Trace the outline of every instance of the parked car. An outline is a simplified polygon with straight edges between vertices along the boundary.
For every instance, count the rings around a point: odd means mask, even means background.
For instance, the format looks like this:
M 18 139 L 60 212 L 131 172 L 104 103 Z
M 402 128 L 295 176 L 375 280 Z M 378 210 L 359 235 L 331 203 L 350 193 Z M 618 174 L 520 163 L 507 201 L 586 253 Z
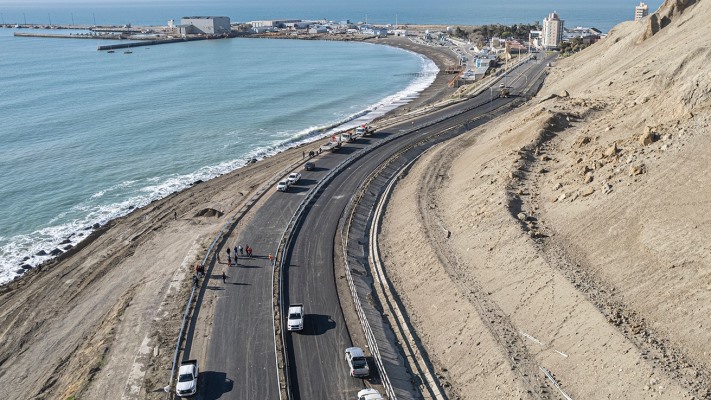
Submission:
M 311 162 L 307 162 L 306 164 L 305 162 L 304 168 L 306 171 L 310 171 L 314 169 L 315 167 L 315 163 Z
M 357 397 L 358 395 L 358 400 L 384 400 L 384 397 L 376 390 L 372 388 L 367 388 L 369 389 L 364 389 L 358 392 Z
M 301 174 L 296 172 L 292 172 L 288 177 L 287 180 L 290 185 L 292 185 L 298 182 L 301 178 Z
M 280 191 L 284 192 L 288 191 L 290 185 L 288 181 L 286 180 L 281 180 L 277 185 L 277 190 Z
M 345 358 L 349 366 L 350 370 L 350 375 L 354 377 L 359 377 L 364 378 L 369 376 L 369 368 L 366 356 L 362 349 L 358 347 L 350 347 L 345 350 Z
M 179 397 L 187 397 L 195 395 L 197 391 L 197 387 L 199 371 L 197 360 L 189 360 L 181 363 L 178 373 L 178 380 L 176 386 L 176 392 Z

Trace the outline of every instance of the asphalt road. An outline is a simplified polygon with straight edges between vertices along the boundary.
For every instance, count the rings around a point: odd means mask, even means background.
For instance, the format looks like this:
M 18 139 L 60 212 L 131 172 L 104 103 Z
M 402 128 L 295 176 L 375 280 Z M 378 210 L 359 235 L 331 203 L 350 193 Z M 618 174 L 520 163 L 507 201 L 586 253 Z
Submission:
M 335 286 L 334 265 L 334 238 L 345 206 L 367 176 L 392 155 L 404 147 L 463 124 L 513 100 L 513 98 L 493 98 L 493 93 L 485 93 L 482 97 L 426 116 L 414 121 L 393 126 L 378 133 L 383 136 L 388 136 L 421 124 L 427 123 L 493 99 L 491 104 L 484 105 L 412 133 L 369 152 L 335 177 L 309 211 L 299 229 L 286 261 L 289 267 L 285 271 L 285 297 L 292 303 L 304 303 L 306 316 L 304 333 L 291 333 L 286 340 L 289 353 L 291 381 L 295 399 L 355 399 L 357 391 L 365 387 L 362 380 L 348 376 L 348 366 L 344 359 L 344 350 L 352 345 L 340 308 Z M 508 83 L 514 93 L 528 83 L 528 79 L 510 77 Z M 539 71 L 544 66 L 533 63 L 529 72 Z
M 302 171 L 302 181 L 286 193 L 277 192 L 268 197 L 238 239 L 232 238 L 227 242 L 230 247 L 249 244 L 254 250 L 254 259 L 240 259 L 237 267 L 215 266 L 207 290 L 220 291 L 206 355 L 201 368 L 199 399 L 279 399 L 272 319 L 272 270 L 267 256 L 274 251 L 291 216 L 310 188 L 351 153 L 404 131 L 471 108 L 471 110 L 388 143 L 363 156 L 336 177 L 308 210 L 286 259 L 284 290 L 289 303 L 304 303 L 306 316 L 304 332 L 288 334 L 287 344 L 294 399 L 353 399 L 364 385 L 361 380 L 349 377 L 343 351 L 351 342 L 340 308 L 335 286 L 333 249 L 335 232 L 344 207 L 366 175 L 402 147 L 447 129 L 464 123 L 512 100 L 495 98 L 490 104 L 480 105 L 492 99 L 492 93 L 485 93 L 480 97 L 422 117 L 414 121 L 392 126 L 373 135 L 345 145 L 338 153 L 324 155 L 316 161 L 317 168 L 313 171 Z M 513 94 L 524 80 L 514 82 L 509 78 Z M 222 284 L 221 273 L 224 269 L 228 276 L 226 284 Z M 224 247 L 220 251 L 223 262 L 226 256 Z

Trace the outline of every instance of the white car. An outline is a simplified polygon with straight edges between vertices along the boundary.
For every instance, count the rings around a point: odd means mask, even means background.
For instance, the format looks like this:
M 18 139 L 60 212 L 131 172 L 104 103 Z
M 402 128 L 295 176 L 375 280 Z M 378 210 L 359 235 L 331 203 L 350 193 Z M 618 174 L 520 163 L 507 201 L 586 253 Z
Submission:
M 367 388 L 369 389 L 364 389 L 358 392 L 357 397 L 358 395 L 358 400 L 384 400 L 384 397 L 376 390 L 372 388 Z
M 277 185 L 277 190 L 280 191 L 284 192 L 288 191 L 290 185 L 288 181 L 286 180 L 281 180 Z
M 287 330 L 290 331 L 299 331 L 303 330 L 304 324 L 304 318 L 303 309 L 304 309 L 302 304 L 291 304 L 288 309 Z
M 288 177 L 287 180 L 289 184 L 294 184 L 298 182 L 301 178 L 301 174 L 296 172 L 292 172 Z
M 366 356 L 362 349 L 358 347 L 350 347 L 345 350 L 345 358 L 349 366 L 350 370 L 350 375 L 354 377 L 359 377 L 364 378 L 369 376 L 369 368 Z
M 198 376 L 199 374 L 198 364 L 197 360 L 189 360 L 181 363 L 178 374 L 178 380 L 176 386 L 176 392 L 179 397 L 187 397 L 195 395 L 197 391 Z

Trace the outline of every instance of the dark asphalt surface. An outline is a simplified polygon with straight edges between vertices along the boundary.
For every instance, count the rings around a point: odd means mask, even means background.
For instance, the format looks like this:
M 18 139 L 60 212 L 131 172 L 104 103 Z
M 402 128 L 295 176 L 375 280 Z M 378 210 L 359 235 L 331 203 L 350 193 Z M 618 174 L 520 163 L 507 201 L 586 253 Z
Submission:
M 484 92 L 482 96 L 406 123 L 393 126 L 344 146 L 338 153 L 328 154 L 317 160 L 315 171 L 302 171 L 302 181 L 286 193 L 276 192 L 267 199 L 238 239 L 231 237 L 227 243 L 232 249 L 237 243 L 254 247 L 254 259 L 241 259 L 237 268 L 219 264 L 213 268 L 207 289 L 220 291 L 205 359 L 201 368 L 199 399 L 279 399 L 272 319 L 272 271 L 267 256 L 275 251 L 282 234 L 292 215 L 311 187 L 350 154 L 393 135 L 488 101 L 491 95 Z M 308 210 L 286 259 L 284 296 L 291 303 L 304 303 L 306 316 L 304 332 L 286 334 L 293 394 L 295 399 L 354 399 L 358 390 L 364 387 L 363 381 L 349 376 L 343 352 L 351 343 L 339 304 L 334 281 L 333 241 L 340 217 L 347 202 L 368 174 L 400 148 L 451 127 L 463 124 L 477 116 L 513 100 L 494 98 L 492 102 L 427 128 L 421 129 L 384 145 L 365 155 L 335 177 Z M 222 284 L 221 273 L 224 269 L 228 275 L 227 284 Z M 225 246 L 220 251 L 222 261 L 226 259 Z

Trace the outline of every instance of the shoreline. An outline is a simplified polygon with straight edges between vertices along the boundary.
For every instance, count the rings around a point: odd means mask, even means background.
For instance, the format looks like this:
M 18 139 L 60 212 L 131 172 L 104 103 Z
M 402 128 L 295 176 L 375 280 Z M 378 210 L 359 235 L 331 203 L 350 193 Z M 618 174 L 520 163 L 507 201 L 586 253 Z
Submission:
M 175 194 L 191 188 L 202 179 L 192 182 L 186 182 L 186 187 L 159 199 L 154 199 L 147 203 L 140 202 L 125 214 L 119 214 L 108 220 L 102 221 L 86 221 L 85 227 L 78 230 L 64 232 L 61 236 L 41 244 L 30 252 L 14 256 L 12 263 L 5 272 L 7 281 L 0 283 L 0 287 L 6 286 L 28 274 L 32 270 L 39 269 L 53 265 L 74 254 L 86 246 L 87 241 L 95 240 L 97 231 L 102 232 L 117 220 Z M 443 97 L 446 91 L 446 78 L 442 78 L 442 71 L 445 65 L 441 57 L 433 57 L 436 51 L 429 51 L 425 48 L 418 52 L 409 49 L 398 40 L 371 40 L 357 40 L 366 43 L 385 45 L 413 52 L 433 62 L 439 69 L 436 79 L 425 88 L 419 92 L 417 96 L 405 105 L 401 104 L 379 116 L 374 117 L 369 123 L 376 123 L 381 120 L 402 113 L 423 103 L 428 99 L 435 101 Z M 322 129 L 320 134 L 317 129 L 306 135 L 309 139 L 299 138 L 289 139 L 279 146 L 265 150 L 266 157 L 256 159 L 261 160 L 272 157 L 292 148 L 296 148 L 310 145 L 332 135 L 334 130 L 339 126 L 347 125 L 355 120 L 361 119 L 368 120 L 368 114 L 379 113 L 378 109 L 372 109 L 372 105 L 361 112 L 366 115 L 359 116 L 355 114 L 337 125 L 331 125 Z M 242 166 L 232 170 L 205 180 L 206 181 L 240 170 L 251 163 L 248 156 Z M 436 88 L 437 96 L 432 95 Z M 406 43 L 413 43 L 406 39 Z
M 19 398 L 79 396 L 89 398 L 104 398 L 124 391 L 127 380 L 136 378 L 145 398 L 153 398 L 156 389 L 165 386 L 161 374 L 172 353 L 179 322 L 173 316 L 180 315 L 191 286 L 189 282 L 191 267 L 200 259 L 216 234 L 249 197 L 265 182 L 302 157 L 306 145 L 300 145 L 175 193 L 108 222 L 70 251 L 49 261 L 0 287 L 0 324 L 13 327 L 0 334 L 0 355 L 9 392 Z M 402 114 L 403 110 L 442 99 L 447 90 L 447 78 L 441 67 L 437 79 L 412 102 L 392 110 L 378 120 Z M 150 343 L 154 356 L 143 361 L 135 358 L 143 343 Z M 420 53 L 434 60 L 445 56 L 423 48 Z M 134 377 L 131 372 L 136 366 L 139 362 L 146 376 Z M 45 360 L 37 366 L 36 359 Z M 321 139 L 309 143 L 315 146 Z

